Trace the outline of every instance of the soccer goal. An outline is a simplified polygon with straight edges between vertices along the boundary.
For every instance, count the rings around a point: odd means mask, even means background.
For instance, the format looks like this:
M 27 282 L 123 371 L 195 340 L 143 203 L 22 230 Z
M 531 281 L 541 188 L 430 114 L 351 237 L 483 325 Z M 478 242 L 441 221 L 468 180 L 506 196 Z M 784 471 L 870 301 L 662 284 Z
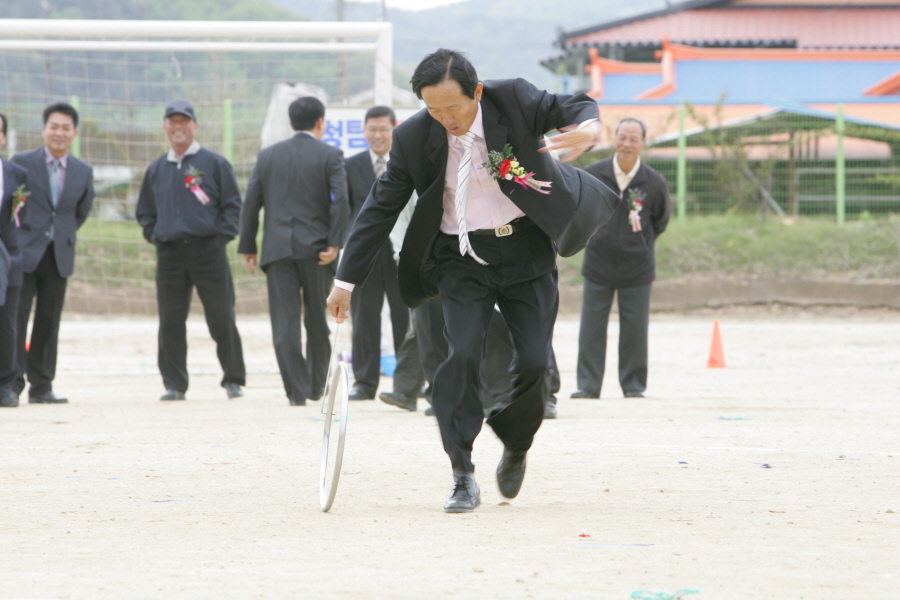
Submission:
M 55 101 L 69 101 L 80 111 L 79 135 L 71 152 L 94 166 L 96 194 L 92 215 L 79 232 L 77 263 L 66 300 L 67 311 L 129 315 L 155 314 L 154 249 L 144 241 L 134 218 L 134 207 L 145 167 L 169 147 L 162 129 L 164 103 L 173 98 L 186 98 L 195 105 L 200 126 L 197 138 L 202 145 L 230 158 L 243 191 L 265 134 L 272 139 L 271 107 L 282 107 L 285 95 L 316 95 L 326 103 L 328 124 L 327 141 L 351 154 L 365 146 L 359 116 L 371 104 L 393 105 L 391 23 L 311 22 L 230 22 L 59 20 L 17 19 L 0 21 L 0 111 L 8 117 L 7 155 L 41 146 L 42 108 Z M 232 254 L 239 312 L 265 312 L 264 277 L 246 275 L 237 257 Z

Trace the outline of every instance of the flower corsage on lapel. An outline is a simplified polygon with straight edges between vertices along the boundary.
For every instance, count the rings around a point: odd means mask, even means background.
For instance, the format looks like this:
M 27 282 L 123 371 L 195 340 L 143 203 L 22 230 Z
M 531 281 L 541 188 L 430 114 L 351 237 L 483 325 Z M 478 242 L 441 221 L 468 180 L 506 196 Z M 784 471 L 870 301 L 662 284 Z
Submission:
M 629 208 L 629 213 L 628 218 L 633 232 L 638 232 L 642 231 L 641 221 L 639 216 L 643 206 L 647 194 L 638 188 L 629 189 L 629 195 L 627 200 Z
M 200 186 L 204 173 L 201 171 L 196 169 L 191 165 L 184 180 L 185 185 L 203 205 L 207 205 L 211 200 Z
M 535 172 L 526 172 L 515 157 L 509 144 L 505 144 L 502 151 L 491 150 L 488 159 L 482 166 L 488 169 L 492 177 L 496 180 L 511 180 L 527 189 L 532 189 L 543 194 L 549 194 L 550 192 L 541 188 L 551 186 L 552 182 L 546 182 L 533 179 Z
M 17 228 L 21 227 L 19 213 L 27 201 L 28 196 L 30 196 L 30 192 L 25 191 L 24 185 L 19 185 L 16 189 L 12 197 L 11 212 L 10 222 L 14 222 Z

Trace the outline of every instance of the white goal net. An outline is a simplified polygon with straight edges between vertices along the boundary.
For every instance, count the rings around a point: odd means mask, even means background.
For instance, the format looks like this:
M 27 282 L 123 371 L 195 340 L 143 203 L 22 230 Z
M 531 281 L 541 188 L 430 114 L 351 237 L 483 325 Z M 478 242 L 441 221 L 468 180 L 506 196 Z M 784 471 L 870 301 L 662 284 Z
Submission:
M 168 148 L 162 128 L 164 103 L 174 98 L 188 98 L 195 106 L 200 127 L 197 138 L 201 145 L 229 157 L 243 192 L 264 136 L 276 136 L 280 115 L 269 115 L 270 109 L 286 110 L 283 98 L 306 94 L 319 96 L 328 108 L 326 141 L 343 148 L 347 157 L 365 147 L 360 120 L 366 108 L 374 103 L 392 105 L 392 35 L 390 23 L 81 21 L 66 20 L 0 20 L 0 111 L 8 117 L 8 155 L 41 146 L 42 109 L 53 102 L 68 101 L 80 111 L 79 135 L 71 151 L 94 167 L 96 196 L 91 216 L 79 232 L 76 268 L 66 298 L 67 312 L 143 315 L 156 313 L 154 277 L 155 255 L 134 219 L 134 207 L 145 168 Z M 264 277 L 247 275 L 236 255 L 234 242 L 230 246 L 239 312 L 266 312 Z

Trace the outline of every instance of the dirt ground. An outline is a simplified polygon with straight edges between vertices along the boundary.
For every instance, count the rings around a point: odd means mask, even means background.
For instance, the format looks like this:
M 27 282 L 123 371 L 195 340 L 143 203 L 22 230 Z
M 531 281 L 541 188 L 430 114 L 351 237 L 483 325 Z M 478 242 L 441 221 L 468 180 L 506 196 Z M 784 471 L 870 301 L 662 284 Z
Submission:
M 63 324 L 56 392 L 69 397 L 69 405 L 27 405 L 0 411 L 0 599 L 145 598 L 663 599 L 682 593 L 687 600 L 796 599 L 896 599 L 900 574 L 900 312 L 796 309 L 777 307 L 653 314 L 648 399 L 623 399 L 615 380 L 617 327 L 611 326 L 607 381 L 600 400 L 572 400 L 578 322 L 570 317 L 558 322 L 555 345 L 563 378 L 558 420 L 545 422 L 535 442 L 521 495 L 507 504 L 496 489 L 494 470 L 502 448 L 489 430 L 482 431 L 474 452 L 483 505 L 472 514 L 445 515 L 441 509 L 452 480 L 434 420 L 374 401 L 352 403 L 342 478 L 334 506 L 327 515 L 318 508 L 318 483 L 322 422 L 318 404 L 290 408 L 282 390 L 265 318 L 240 318 L 249 378 L 246 397 L 229 402 L 219 385 L 220 371 L 202 319 L 189 323 L 191 385 L 186 403 L 160 403 L 154 319 L 66 319 Z M 720 319 L 727 369 L 706 369 L 713 318 Z

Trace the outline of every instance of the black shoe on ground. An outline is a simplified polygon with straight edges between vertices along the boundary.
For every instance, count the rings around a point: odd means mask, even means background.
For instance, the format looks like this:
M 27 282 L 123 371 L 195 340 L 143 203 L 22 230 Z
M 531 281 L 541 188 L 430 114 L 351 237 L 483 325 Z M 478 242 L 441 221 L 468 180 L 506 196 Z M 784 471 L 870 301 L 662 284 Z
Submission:
M 578 399 L 599 399 L 599 392 L 596 393 L 584 390 L 579 389 L 571 394 L 569 398 Z
M 639 391 L 628 391 L 624 392 L 624 397 L 627 398 L 643 398 L 644 396 L 643 392 Z
M 555 399 L 556 398 L 552 397 L 545 400 L 544 405 L 544 410 L 543 419 L 557 419 L 557 411 L 556 406 Z
M 526 463 L 526 456 L 527 452 L 514 452 L 504 447 L 504 452 L 497 468 L 497 478 L 498 486 L 502 495 L 507 498 L 515 498 L 519 492 L 524 478 Z
M 301 399 L 297 399 L 289 398 L 289 402 L 291 406 L 305 406 L 306 404 L 306 399 L 302 398 Z
M 349 394 L 349 400 L 359 401 L 364 400 L 374 400 L 375 396 L 375 391 L 371 390 L 358 386 L 354 386 L 352 390 Z
M 243 397 L 244 393 L 239 385 L 235 383 L 227 383 L 224 385 L 227 395 L 228 399 L 233 399 L 239 397 Z
M 42 404 L 40 403 L 55 404 L 68 403 L 67 398 L 63 398 L 57 397 L 51 390 L 46 392 L 37 394 L 29 393 L 29 403 L 35 403 Z
M 426 416 L 435 416 L 434 410 L 432 406 L 430 405 L 425 409 L 423 414 Z
M 415 412 L 417 408 L 417 398 L 410 398 L 402 394 L 394 392 L 383 392 L 378 395 L 379 399 L 387 404 L 398 407 L 402 409 Z
M 173 388 L 169 388 L 160 398 L 161 401 L 176 401 L 185 400 L 185 394 Z
M 0 392 L 0 407 L 19 407 L 19 396 L 10 390 L 4 390 Z
M 462 475 L 458 475 L 454 474 L 454 485 L 449 498 L 444 505 L 444 511 L 447 513 L 461 513 L 472 512 L 476 507 L 480 505 L 480 491 L 476 482 L 472 474 Z

